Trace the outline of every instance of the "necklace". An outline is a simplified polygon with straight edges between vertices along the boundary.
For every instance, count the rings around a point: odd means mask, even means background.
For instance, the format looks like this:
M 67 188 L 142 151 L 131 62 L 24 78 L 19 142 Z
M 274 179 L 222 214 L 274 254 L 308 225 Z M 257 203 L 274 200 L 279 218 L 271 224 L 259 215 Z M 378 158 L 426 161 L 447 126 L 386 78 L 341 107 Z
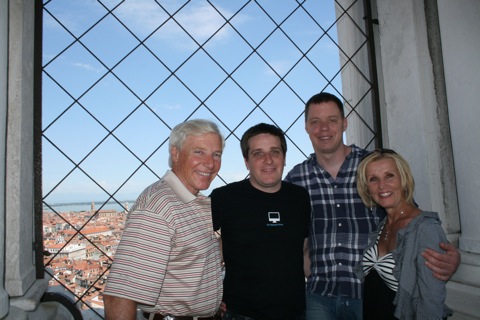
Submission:
M 389 231 L 388 228 L 384 234 L 384 240 L 387 241 L 388 239 Z
M 383 237 L 384 241 L 387 241 L 388 240 L 389 232 L 390 231 L 387 225 L 385 223 L 385 227 L 387 227 Z M 404 214 L 404 211 L 401 211 L 400 214 L 400 216 Z

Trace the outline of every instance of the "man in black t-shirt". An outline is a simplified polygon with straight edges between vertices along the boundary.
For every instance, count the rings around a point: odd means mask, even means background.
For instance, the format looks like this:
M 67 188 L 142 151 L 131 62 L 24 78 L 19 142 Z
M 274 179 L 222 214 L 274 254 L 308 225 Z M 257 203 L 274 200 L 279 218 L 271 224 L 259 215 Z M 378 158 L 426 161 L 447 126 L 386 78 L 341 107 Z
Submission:
M 303 258 L 307 243 L 311 210 L 309 194 L 304 188 L 282 181 L 282 177 L 286 156 L 286 142 L 283 132 L 278 128 L 272 125 L 262 123 L 252 127 L 245 132 L 241 140 L 241 148 L 246 166 L 250 173 L 249 179 L 229 184 L 223 187 L 213 190 L 211 197 L 214 229 L 221 231 L 225 272 L 223 300 L 227 309 L 222 319 L 303 319 L 305 310 L 305 280 Z

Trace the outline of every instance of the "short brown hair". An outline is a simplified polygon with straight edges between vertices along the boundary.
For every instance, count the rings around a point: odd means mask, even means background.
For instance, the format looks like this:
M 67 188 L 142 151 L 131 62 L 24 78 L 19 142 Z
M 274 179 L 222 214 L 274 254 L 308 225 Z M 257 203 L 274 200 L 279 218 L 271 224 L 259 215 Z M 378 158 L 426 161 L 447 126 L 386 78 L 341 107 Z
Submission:
M 241 139 L 240 143 L 241 149 L 244 159 L 248 159 L 248 154 L 250 146 L 248 141 L 251 138 L 260 134 L 270 134 L 279 138 L 283 155 L 285 156 L 287 151 L 287 146 L 285 136 L 281 129 L 271 124 L 261 123 L 253 126 L 246 130 Z
M 346 118 L 345 117 L 344 107 L 342 101 L 336 96 L 327 92 L 321 92 L 317 94 L 316 94 L 310 98 L 307 102 L 305 106 L 305 121 L 307 121 L 309 109 L 311 104 L 318 104 L 328 102 L 334 102 L 338 107 L 340 111 L 342 118 Z

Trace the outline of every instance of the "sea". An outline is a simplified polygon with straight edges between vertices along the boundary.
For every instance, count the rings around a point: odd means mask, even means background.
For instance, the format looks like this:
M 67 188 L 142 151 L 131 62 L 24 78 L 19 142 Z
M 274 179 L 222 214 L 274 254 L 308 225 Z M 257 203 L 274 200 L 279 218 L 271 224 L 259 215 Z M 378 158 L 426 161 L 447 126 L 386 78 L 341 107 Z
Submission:
M 82 212 L 91 211 L 92 207 L 92 202 L 79 202 L 75 203 L 65 203 L 53 204 L 43 205 L 43 212 L 53 212 L 54 209 L 57 212 Z M 119 201 L 121 205 L 116 202 L 109 202 L 104 205 L 103 206 L 103 202 L 93 203 L 94 210 L 114 210 L 120 212 L 125 210 L 125 208 L 130 208 L 134 201 L 135 200 L 129 200 L 127 201 Z

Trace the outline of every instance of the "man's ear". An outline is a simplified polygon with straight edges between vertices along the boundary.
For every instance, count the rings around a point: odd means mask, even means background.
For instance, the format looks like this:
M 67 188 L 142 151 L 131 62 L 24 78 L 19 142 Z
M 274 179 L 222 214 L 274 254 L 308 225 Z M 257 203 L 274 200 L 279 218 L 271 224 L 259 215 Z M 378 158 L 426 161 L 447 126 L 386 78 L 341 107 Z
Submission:
M 344 117 L 343 120 L 343 132 L 345 132 L 348 126 L 348 122 L 346 117 Z
M 178 162 L 179 153 L 179 149 L 178 151 L 177 147 L 173 146 L 170 151 L 171 155 L 172 163 L 174 163 Z
M 249 170 L 250 170 L 248 162 L 248 160 L 244 158 L 244 162 L 246 166 L 246 169 Z

